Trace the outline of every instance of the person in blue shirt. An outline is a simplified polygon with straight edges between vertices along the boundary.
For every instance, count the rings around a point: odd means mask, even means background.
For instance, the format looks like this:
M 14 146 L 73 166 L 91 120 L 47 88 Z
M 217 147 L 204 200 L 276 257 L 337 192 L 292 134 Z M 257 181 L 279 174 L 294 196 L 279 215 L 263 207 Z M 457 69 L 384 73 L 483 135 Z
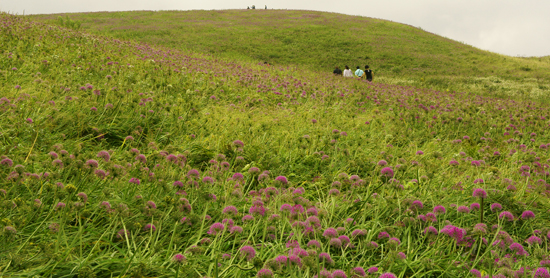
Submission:
M 365 71 L 361 70 L 359 66 L 357 66 L 357 70 L 355 72 L 355 76 L 359 77 L 360 78 L 363 76 L 364 72 Z

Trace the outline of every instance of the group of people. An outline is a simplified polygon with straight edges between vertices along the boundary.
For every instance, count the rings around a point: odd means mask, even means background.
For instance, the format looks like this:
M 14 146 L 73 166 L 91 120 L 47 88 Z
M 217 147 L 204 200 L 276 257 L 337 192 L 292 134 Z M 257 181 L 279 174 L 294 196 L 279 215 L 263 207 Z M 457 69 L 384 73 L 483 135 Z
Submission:
M 256 9 L 255 5 L 250 6 L 252 7 L 248 6 L 247 9 Z M 265 9 L 267 10 L 267 5 L 265 5 Z
M 336 66 L 334 71 L 333 72 L 334 75 L 342 75 L 345 77 L 353 77 L 355 76 L 359 78 L 368 80 L 370 83 L 373 79 L 373 73 L 371 69 L 370 70 L 368 65 L 365 66 L 365 70 L 364 71 L 358 66 L 357 65 L 356 70 L 354 73 L 346 64 L 344 71 L 343 71 Z

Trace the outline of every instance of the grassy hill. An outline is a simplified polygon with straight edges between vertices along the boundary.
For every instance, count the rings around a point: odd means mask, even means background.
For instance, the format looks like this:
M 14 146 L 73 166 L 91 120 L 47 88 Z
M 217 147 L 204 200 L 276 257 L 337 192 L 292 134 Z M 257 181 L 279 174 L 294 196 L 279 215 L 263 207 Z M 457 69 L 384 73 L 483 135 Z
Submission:
M 280 64 L 276 66 L 97 35 L 33 21 L 28 18 L 0 13 L 0 252 L 0 277 L 339 277 L 363 277 L 366 269 L 371 277 L 466 277 L 473 275 L 543 276 L 548 272 L 550 233 L 549 169 L 550 157 L 550 108 L 545 104 L 514 96 L 507 99 L 349 79 Z
M 550 60 L 546 58 L 530 58 L 510 57 L 489 52 L 403 24 L 380 19 L 323 12 L 284 10 L 224 10 L 220 11 L 161 11 L 105 12 L 69 14 L 70 18 L 80 23 L 83 30 L 94 33 L 124 39 L 132 39 L 146 43 L 213 54 L 219 56 L 251 61 L 267 62 L 277 65 L 292 65 L 319 72 L 331 72 L 336 64 L 341 67 L 348 65 L 352 68 L 369 64 L 380 82 L 446 90 L 467 91 L 505 97 L 512 95 L 528 96 L 546 99 L 550 93 Z M 60 15 L 35 15 L 34 19 L 55 23 Z
M 419 28 L 386 20 L 324 12 L 283 10 L 225 10 L 221 11 L 167 11 L 155 12 L 149 11 L 86 13 L 70 14 L 70 18 L 80 21 L 83 29 L 91 32 L 178 48 L 207 53 L 224 54 L 231 57 L 246 58 L 278 64 L 306 65 L 312 69 L 331 70 L 334 65 L 362 66 L 370 64 L 382 73 L 388 75 L 404 73 L 415 76 L 428 75 L 505 76 L 514 78 L 529 77 L 550 78 L 548 62 L 541 59 L 515 58 L 484 51 L 425 31 Z M 38 15 L 40 19 L 57 19 L 57 15 Z

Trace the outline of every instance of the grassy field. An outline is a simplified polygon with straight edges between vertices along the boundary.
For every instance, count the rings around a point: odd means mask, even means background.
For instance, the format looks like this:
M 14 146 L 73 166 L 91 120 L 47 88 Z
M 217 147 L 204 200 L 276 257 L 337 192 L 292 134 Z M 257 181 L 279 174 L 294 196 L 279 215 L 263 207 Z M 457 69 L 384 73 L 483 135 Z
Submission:
M 319 72 L 331 72 L 336 65 L 342 68 L 347 65 L 354 69 L 358 66 L 370 65 L 380 82 L 444 90 L 465 91 L 489 95 L 530 97 L 535 99 L 548 98 L 550 94 L 550 61 L 548 57 L 532 58 L 512 57 L 484 51 L 462 43 L 427 32 L 415 27 L 380 19 L 314 11 L 272 10 L 224 10 L 220 11 L 161 11 L 107 12 L 68 14 L 69 18 L 80 23 L 82 30 L 121 39 L 127 39 L 184 50 L 214 54 L 221 57 L 260 62 L 266 61 L 276 65 L 290 65 Z M 60 15 L 34 15 L 33 19 L 56 23 Z
M 465 92 L 438 90 L 337 77 L 280 62 L 271 67 L 251 58 L 240 60 L 167 46 L 95 35 L 2 13 L 0 17 L 0 202 L 0 277 L 442 277 L 549 277 L 550 214 L 549 185 L 550 112 L 548 105 L 523 96 L 513 96 L 506 99 Z

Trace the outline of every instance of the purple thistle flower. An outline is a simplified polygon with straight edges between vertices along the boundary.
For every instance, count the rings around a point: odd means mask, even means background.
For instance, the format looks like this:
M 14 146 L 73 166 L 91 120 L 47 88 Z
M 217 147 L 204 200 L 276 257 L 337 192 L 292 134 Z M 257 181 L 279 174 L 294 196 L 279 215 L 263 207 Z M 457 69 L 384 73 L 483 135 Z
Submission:
M 333 238 L 334 238 L 338 237 L 338 233 L 336 229 L 332 228 L 328 228 L 323 232 L 323 236 L 328 239 Z
M 249 213 L 253 215 L 258 215 L 265 216 L 266 209 L 263 206 L 259 205 L 254 205 L 249 209 Z
M 419 210 L 423 208 L 423 204 L 420 200 L 416 200 L 412 202 L 411 207 L 412 210 Z
M 481 273 L 480 271 L 475 269 L 471 269 L 470 272 L 471 274 L 478 278 L 481 278 Z
M 245 222 L 249 221 L 254 220 L 254 216 L 249 214 L 245 215 L 244 215 L 241 220 L 243 221 L 241 222 Z
M 498 203 L 494 203 L 492 204 L 491 204 L 490 208 L 492 212 L 496 211 L 500 211 L 502 210 L 502 206 Z
M 396 274 L 390 273 L 389 272 L 387 273 L 382 274 L 379 278 L 398 278 L 394 275 Z
M 102 150 L 104 151 L 100 151 L 97 155 L 98 158 L 103 158 L 105 162 L 109 162 L 110 158 L 110 156 L 109 152 Z
M 544 268 L 540 267 L 542 268 L 537 268 L 537 270 L 535 272 L 533 277 L 536 278 L 550 278 L 550 274 L 546 268 Z
M 280 182 L 282 185 L 286 185 L 288 182 L 287 178 L 284 176 L 279 176 L 275 178 L 275 181 Z
M 521 244 L 514 242 L 508 247 L 512 250 L 516 252 L 516 255 L 522 256 L 524 255 L 528 255 L 524 248 Z
M 353 274 L 355 274 L 361 277 L 365 277 L 366 275 L 366 274 L 365 270 L 361 267 L 356 267 L 351 270 L 355 273 Z
M 86 203 L 88 199 L 88 198 L 87 194 L 83 192 L 79 192 L 76 196 L 82 199 L 83 202 Z
M 386 167 L 382 169 L 381 170 L 381 175 L 386 177 L 388 178 L 392 178 L 394 176 L 394 172 L 391 168 L 387 167 Z
M 480 208 L 480 204 L 478 203 L 473 203 L 470 205 L 470 210 L 472 211 L 481 209 Z
M 146 226 L 145 224 L 144 231 L 150 231 L 148 230 L 155 231 L 156 231 L 156 227 L 152 224 L 147 224 Z
M 429 235 L 429 234 L 438 235 L 438 232 L 436 228 L 432 226 L 427 227 L 424 231 L 424 234 Z
M 373 274 L 377 272 L 378 272 L 379 268 L 378 270 L 378 267 L 373 266 L 375 267 L 371 267 L 366 271 L 370 274 Z
M 58 202 L 55 207 L 56 210 L 63 209 L 66 207 L 66 204 L 62 202 Z
M 340 239 L 336 238 L 331 238 L 329 242 L 329 245 L 333 247 L 338 249 L 342 247 L 342 241 Z
M 108 175 L 108 172 L 103 171 L 105 170 L 100 169 L 96 169 L 94 173 L 95 173 L 95 174 L 98 178 L 103 179 Z
M 388 244 L 391 245 L 399 246 L 401 243 L 401 241 L 397 238 L 393 237 L 388 240 Z
M 469 213 L 470 211 L 470 209 L 468 207 L 464 206 L 459 206 L 457 209 L 458 212 L 463 213 Z
M 260 173 L 260 169 L 256 167 L 252 167 L 247 171 L 251 174 L 255 175 Z
M 176 163 L 178 159 L 177 160 L 177 156 L 173 154 L 168 154 L 170 155 L 167 155 L 165 159 L 166 159 L 167 163 L 168 162 Z
M 213 178 L 209 176 L 205 176 L 202 180 L 203 183 L 212 185 L 215 182 Z
M 252 246 L 246 245 L 239 249 L 239 251 L 241 255 L 246 257 L 249 261 L 253 259 L 255 257 L 256 253 L 255 249 Z
M 150 201 L 147 202 L 147 207 L 150 209 L 156 209 L 157 207 L 155 203 L 156 202 Z
M 321 261 L 322 262 L 329 264 L 331 264 L 335 261 L 333 261 L 328 253 L 327 253 L 324 252 L 319 254 L 319 258 Z
M 483 223 L 479 223 L 474 226 L 473 231 L 474 234 L 480 234 L 482 235 L 487 233 L 487 225 Z
M 186 257 L 183 255 L 179 253 L 175 255 L 174 256 L 172 260 L 176 263 L 179 263 L 180 264 L 184 262 L 185 260 L 186 262 Z
M 365 230 L 359 229 L 355 229 L 352 233 L 352 238 L 358 238 L 366 236 L 366 234 Z
M 380 160 L 378 163 L 379 166 L 384 166 L 388 164 L 387 161 L 383 160 Z
M 276 257 L 275 260 L 277 262 L 281 265 L 283 265 L 283 266 L 287 264 L 288 258 L 289 257 L 282 255 L 280 255 Z
M 8 158 L 5 158 L 0 161 L 0 165 L 4 165 L 8 167 L 11 167 L 13 165 L 13 161 L 12 160 Z
M 399 252 L 398 255 L 399 258 L 403 260 L 407 259 L 406 258 L 406 254 L 402 252 Z
M 129 181 L 129 183 L 137 184 L 138 185 L 140 184 L 140 180 L 136 178 L 132 177 Z
M 345 235 L 342 235 L 337 238 L 342 242 L 342 243 L 344 247 L 348 246 L 350 242 L 351 241 L 349 237 Z
M 521 218 L 525 220 L 535 218 L 535 214 L 531 211 L 529 210 L 522 212 Z
M 446 211 L 445 207 L 441 205 L 438 205 L 434 207 L 433 212 L 433 213 L 438 214 L 445 214 L 446 212 Z
M 383 231 L 378 234 L 378 239 L 389 238 L 390 238 L 390 236 L 387 232 Z
M 477 189 L 474 189 L 472 197 L 486 198 L 487 196 L 487 194 L 485 190 L 480 188 L 475 188 Z
M 289 260 L 290 264 L 294 264 L 301 267 L 302 266 L 301 259 L 299 256 L 295 255 L 291 255 L 289 256 L 288 257 L 288 262 Z
M 243 142 L 239 140 L 235 140 L 234 142 L 233 140 L 233 144 L 237 146 L 242 148 L 243 146 L 244 148 L 244 144 Z
M 529 237 L 526 241 L 529 245 L 539 244 L 540 246 L 542 243 L 542 239 L 538 237 L 533 235 L 534 236 Z
M 460 163 L 459 162 L 455 160 L 451 160 L 450 162 L 449 160 L 449 165 L 454 166 L 458 166 Z
M 86 162 L 85 164 L 87 167 L 96 168 L 98 167 L 98 162 L 95 160 L 91 159 L 87 161 Z
M 416 155 L 423 155 L 424 153 L 424 152 L 420 150 L 416 152 Z
M 307 244 L 307 246 L 311 248 L 312 247 L 321 248 L 321 244 L 316 240 L 310 240 Z
M 367 248 L 370 249 L 375 249 L 379 247 L 379 246 L 376 242 L 372 241 L 368 243 L 367 244 Z
M 189 170 L 186 176 L 189 178 L 192 178 L 197 179 L 201 176 L 200 175 L 199 171 L 195 169 L 190 169 L 192 170 Z
M 262 268 L 257 274 L 256 276 L 259 278 L 269 278 L 273 277 L 273 272 L 269 269 L 266 268 Z
M 499 214 L 499 219 L 507 218 L 506 219 L 506 220 L 511 221 L 513 221 L 514 217 L 511 212 L 506 211 L 504 211 Z
M 236 207 L 234 206 L 227 206 L 223 209 L 222 213 L 225 214 L 231 214 L 235 215 L 238 214 L 238 211 Z
M 550 260 L 547 259 L 545 260 L 540 261 L 540 266 L 545 267 L 550 267 Z
M 244 176 L 240 173 L 234 173 L 232 177 L 232 180 L 244 180 Z
M 450 225 L 446 225 L 442 230 L 441 228 L 440 233 L 442 233 L 456 240 L 457 241 L 461 241 L 466 234 L 466 231 L 457 227 Z
M 340 270 L 334 270 L 332 273 L 332 277 L 335 278 L 347 278 L 347 277 L 344 271 Z
M 211 235 L 216 235 L 221 232 L 225 229 L 224 225 L 222 223 L 216 222 L 210 226 L 209 231 L 207 233 Z
M 140 154 L 138 154 L 135 159 L 136 160 L 144 164 L 146 164 L 147 160 L 145 156 L 146 155 Z

